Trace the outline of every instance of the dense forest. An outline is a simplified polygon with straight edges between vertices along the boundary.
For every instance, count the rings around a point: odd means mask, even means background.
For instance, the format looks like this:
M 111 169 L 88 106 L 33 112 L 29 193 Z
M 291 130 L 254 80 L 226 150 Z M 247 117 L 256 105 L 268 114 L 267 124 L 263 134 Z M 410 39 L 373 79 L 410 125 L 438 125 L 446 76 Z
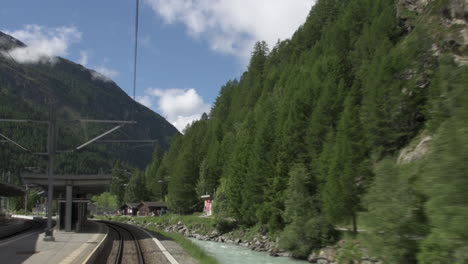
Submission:
M 116 126 L 116 124 L 76 122 L 80 119 L 133 120 L 138 123 L 127 125 L 103 139 L 130 140 L 155 140 L 167 150 L 171 137 L 180 133 L 162 117 L 149 109 L 137 103 L 112 81 L 94 71 L 57 56 L 53 63 L 19 63 L 7 54 L 12 49 L 26 45 L 6 34 L 0 32 L 0 119 L 26 119 L 47 121 L 52 118 L 57 121 L 57 150 L 61 151 L 70 150 Z M 120 160 L 129 167 L 138 167 L 143 168 L 151 162 L 151 154 L 155 145 L 129 144 L 119 143 L 113 144 L 95 143 L 82 150 L 71 153 L 61 153 L 57 156 L 56 173 L 93 173 L 110 171 L 115 161 Z M 0 133 L 18 143 L 32 152 L 46 152 L 47 142 L 47 124 L 0 122 Z M 45 171 L 45 158 L 32 154 L 8 142 L 1 136 L 0 147 L 0 173 L 10 172 L 16 175 L 26 167 L 39 167 Z
M 102 139 L 107 140 L 156 140 L 159 145 L 167 149 L 173 136 L 180 133 L 169 122 L 149 109 L 137 103 L 113 82 L 82 66 L 62 58 L 55 58 L 54 63 L 21 64 L 7 54 L 12 48 L 25 47 L 23 43 L 0 31 L 0 119 L 23 119 L 46 121 L 53 119 L 57 121 L 57 154 L 55 162 L 55 173 L 90 174 L 109 172 L 116 161 L 120 161 L 122 173 L 129 168 L 143 168 L 151 162 L 154 143 L 103 143 L 96 142 L 79 151 L 67 152 L 112 128 L 118 124 L 82 122 L 77 122 L 78 119 L 135 120 L 138 124 L 129 124 Z M 47 152 L 48 125 L 43 123 L 19 122 L 0 122 L 0 162 L 0 181 L 21 185 L 21 173 L 32 168 L 34 172 L 45 173 L 47 161 L 46 156 L 31 154 Z M 24 200 L 21 196 L 9 199 L 10 210 L 24 209 Z M 29 209 L 41 198 L 37 192 L 29 192 Z M 28 150 L 26 151 L 7 141 L 3 136 L 10 138 Z
M 153 162 L 144 173 L 140 172 L 132 181 L 146 184 L 147 188 L 136 192 L 147 195 L 136 199 L 166 197 L 173 212 L 186 214 L 201 210 L 200 194 L 214 194 L 214 210 L 218 219 L 233 219 L 241 226 L 258 226 L 272 233 L 280 234 L 282 246 L 298 257 L 306 257 L 310 250 L 332 243 L 338 238 L 336 227 L 367 230 L 358 236 L 374 256 L 387 263 L 468 263 L 468 162 L 468 124 L 467 11 L 466 2 L 455 0 L 414 1 L 394 0 L 318 0 L 304 23 L 289 40 L 279 41 L 273 48 L 261 41 L 255 45 L 247 71 L 238 79 L 225 83 L 211 110 L 174 139 L 168 152 L 155 151 Z

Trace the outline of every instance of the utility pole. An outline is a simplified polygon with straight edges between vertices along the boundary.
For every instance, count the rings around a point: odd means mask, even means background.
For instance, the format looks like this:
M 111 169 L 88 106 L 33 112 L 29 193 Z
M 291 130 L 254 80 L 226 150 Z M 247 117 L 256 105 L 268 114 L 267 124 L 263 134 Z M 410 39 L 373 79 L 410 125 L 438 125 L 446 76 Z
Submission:
M 163 184 L 167 182 L 164 178 L 158 181 L 159 184 L 160 182 L 160 189 L 161 201 L 164 201 L 164 194 L 163 189 L 164 191 L 163 186 L 164 188 Z
M 43 240 L 46 241 L 55 241 L 53 236 L 52 217 L 52 202 L 53 198 L 54 178 L 53 180 L 54 174 L 54 168 L 53 170 L 54 163 L 56 136 L 56 124 L 53 113 L 53 110 L 51 110 L 51 117 L 49 121 L 48 128 L 48 143 L 47 141 L 48 147 L 47 146 L 48 154 L 48 165 L 47 169 L 48 179 L 48 185 L 47 208 L 47 228 L 45 232 L 45 236 Z
M 28 209 L 28 185 L 25 185 L 25 202 L 24 209 L 25 215 L 27 215 Z

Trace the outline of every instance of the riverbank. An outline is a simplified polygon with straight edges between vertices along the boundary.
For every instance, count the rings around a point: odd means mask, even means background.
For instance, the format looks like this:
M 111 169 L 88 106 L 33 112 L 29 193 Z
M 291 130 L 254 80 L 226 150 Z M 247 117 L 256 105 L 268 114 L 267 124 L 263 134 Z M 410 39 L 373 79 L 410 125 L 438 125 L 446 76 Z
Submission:
M 251 228 L 247 228 L 236 226 L 233 222 L 225 221 L 218 222 L 213 218 L 196 215 L 183 216 L 179 215 L 167 215 L 160 217 L 128 217 L 124 216 L 112 217 L 111 220 L 118 221 L 141 226 L 149 229 L 160 230 L 174 234 L 179 234 L 185 237 L 199 240 L 226 243 L 242 246 L 258 252 L 264 252 L 276 257 L 286 257 L 293 258 L 292 254 L 285 250 L 281 249 L 279 236 L 272 236 L 257 226 Z M 307 260 L 311 263 L 327 264 L 352 262 L 358 264 L 379 264 L 380 262 L 368 256 L 365 249 L 361 249 L 358 241 L 344 235 L 344 239 L 342 239 L 335 244 L 321 249 L 315 250 L 309 254 Z

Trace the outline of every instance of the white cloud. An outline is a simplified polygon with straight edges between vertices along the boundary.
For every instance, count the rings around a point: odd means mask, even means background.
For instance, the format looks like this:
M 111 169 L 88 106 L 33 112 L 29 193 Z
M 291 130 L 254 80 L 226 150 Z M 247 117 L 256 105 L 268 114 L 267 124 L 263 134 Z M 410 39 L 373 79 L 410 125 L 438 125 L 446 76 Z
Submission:
M 25 43 L 28 46 L 24 47 L 13 48 L 7 52 L 2 52 L 2 55 L 6 56 L 10 56 L 18 62 L 21 63 L 54 63 L 58 56 L 66 56 L 68 53 L 68 49 L 71 44 L 80 40 L 81 38 L 81 33 L 77 28 L 72 26 L 68 27 L 67 26 L 54 28 L 50 28 L 37 25 L 27 25 L 24 29 L 15 31 L 4 31 L 4 32 Z
M 199 120 L 201 116 L 201 114 L 194 114 L 196 115 L 186 116 L 177 116 L 177 118 L 172 122 L 171 123 L 181 132 L 183 132 L 185 128 L 189 125 L 190 125 L 195 121 Z
M 145 106 L 149 108 L 151 108 L 152 104 L 151 97 L 147 95 L 143 95 L 145 96 L 138 96 L 136 97 L 136 101 Z
M 93 67 L 94 69 L 95 70 L 91 72 L 93 78 L 96 79 L 104 81 L 113 81 L 111 80 L 119 75 L 118 71 L 114 70 L 104 66 L 99 66 L 97 67 Z
M 249 58 L 255 41 L 265 40 L 271 47 L 280 39 L 290 38 L 294 32 L 305 20 L 315 0 L 200 0 L 144 0 L 167 24 L 181 23 L 186 26 L 190 35 L 196 38 L 202 38 L 208 41 L 212 49 L 218 52 L 239 56 L 244 61 Z
M 159 110 L 161 111 L 163 116 L 176 127 L 179 131 L 183 131 L 183 129 L 194 121 L 199 119 L 203 113 L 208 113 L 210 110 L 210 105 L 204 103 L 203 98 L 197 93 L 195 89 L 164 89 L 151 88 L 146 91 L 148 96 L 156 97 Z
M 119 72 L 115 70 L 108 67 L 102 65 L 100 66 L 92 66 L 88 65 L 89 59 L 89 57 L 88 52 L 84 51 L 80 51 L 80 56 L 78 60 L 78 63 L 90 69 L 91 69 L 91 74 L 93 79 L 95 79 L 107 82 L 118 76 Z M 108 60 L 103 60 L 106 61 Z
M 89 63 L 88 62 L 89 57 L 87 52 L 85 51 L 80 51 L 80 57 L 78 61 L 78 63 L 84 66 L 85 66 Z

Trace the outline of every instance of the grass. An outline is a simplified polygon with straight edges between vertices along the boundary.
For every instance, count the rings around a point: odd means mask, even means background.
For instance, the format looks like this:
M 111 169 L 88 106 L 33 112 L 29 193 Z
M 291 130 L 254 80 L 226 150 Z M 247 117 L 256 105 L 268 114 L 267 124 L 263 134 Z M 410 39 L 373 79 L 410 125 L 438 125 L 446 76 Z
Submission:
M 200 263 L 207 264 L 219 264 L 219 262 L 213 257 L 209 255 L 198 246 L 182 235 L 175 233 L 171 233 L 167 232 L 154 228 L 148 228 L 151 230 L 155 232 L 157 232 L 165 236 L 174 240 L 175 241 L 183 248 L 193 257 L 199 261 Z

